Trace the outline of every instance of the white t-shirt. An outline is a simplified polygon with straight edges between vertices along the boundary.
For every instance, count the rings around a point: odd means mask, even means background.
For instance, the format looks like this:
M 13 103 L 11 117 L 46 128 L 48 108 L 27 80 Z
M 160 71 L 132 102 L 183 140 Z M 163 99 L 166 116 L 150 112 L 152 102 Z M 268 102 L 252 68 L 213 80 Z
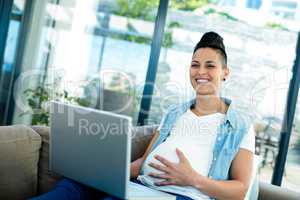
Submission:
M 204 176 L 208 176 L 208 174 L 212 160 L 214 147 L 217 134 L 218 126 L 223 122 L 225 115 L 220 113 L 216 113 L 203 116 L 197 116 L 190 110 L 189 110 L 179 118 L 166 141 L 157 146 L 147 157 L 142 167 L 141 174 L 138 178 L 142 183 L 152 188 L 181 195 L 187 196 L 193 199 L 197 199 L 201 200 L 205 199 L 209 199 L 209 197 L 193 187 L 189 186 L 155 186 L 153 183 L 161 180 L 148 176 L 149 173 L 164 173 L 153 168 L 148 165 L 151 162 L 161 164 L 161 163 L 153 157 L 156 155 L 160 155 L 172 162 L 176 163 L 180 162 L 175 150 L 177 148 L 181 150 L 187 158 L 195 171 Z M 252 125 L 248 132 L 243 139 L 240 147 L 248 150 L 254 153 L 255 147 L 255 138 L 253 126 Z

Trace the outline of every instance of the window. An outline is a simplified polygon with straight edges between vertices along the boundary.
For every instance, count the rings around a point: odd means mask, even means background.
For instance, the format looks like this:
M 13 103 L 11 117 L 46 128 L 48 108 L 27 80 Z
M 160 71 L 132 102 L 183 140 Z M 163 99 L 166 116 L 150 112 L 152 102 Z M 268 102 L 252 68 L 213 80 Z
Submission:
M 46 76 L 42 75 L 37 85 L 43 86 L 44 95 L 43 102 L 37 102 L 16 114 L 14 118 L 27 117 L 26 111 L 32 115 L 32 124 L 48 124 L 48 120 L 38 121 L 48 117 L 46 100 L 57 99 L 95 108 L 123 114 L 133 117 L 133 123 L 136 123 L 148 65 L 155 19 L 159 2 L 155 0 L 148 1 L 140 0 L 129 1 L 125 0 L 109 1 L 82 1 L 76 0 L 72 1 L 64 0 L 57 3 L 49 0 L 45 5 L 44 21 L 41 33 L 40 46 L 37 53 L 37 68 L 45 70 Z M 25 104 L 32 100 L 32 95 L 41 95 L 36 93 L 37 89 L 26 94 L 25 87 L 23 93 Z M 31 113 L 35 106 L 38 113 Z M 32 20 L 39 20 L 37 17 Z
M 4 113 L 6 112 L 5 109 L 7 105 L 7 99 L 9 92 L 11 89 L 10 82 L 12 78 L 13 74 L 12 75 L 13 70 L 16 51 L 18 42 L 20 25 L 21 23 L 21 19 L 23 12 L 25 4 L 25 1 L 20 0 L 18 1 L 14 1 L 12 11 L 11 18 L 10 16 L 9 28 L 6 41 L 3 64 L 0 68 L 1 72 L 0 81 L 0 113 L 2 113 L 0 116 L 0 124 L 2 124 L 4 119 Z
M 247 0 L 247 2 L 246 3 L 248 8 L 259 9 L 262 3 L 262 0 Z

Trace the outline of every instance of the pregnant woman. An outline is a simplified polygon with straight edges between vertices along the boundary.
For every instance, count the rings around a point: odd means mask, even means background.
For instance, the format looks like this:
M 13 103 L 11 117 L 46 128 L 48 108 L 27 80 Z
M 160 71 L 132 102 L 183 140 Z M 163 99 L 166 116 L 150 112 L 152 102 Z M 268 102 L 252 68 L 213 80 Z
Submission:
M 230 100 L 220 96 L 222 83 L 227 79 L 229 72 L 227 65 L 227 56 L 223 42 L 223 38 L 215 32 L 206 32 L 195 47 L 189 68 L 191 84 L 195 92 L 195 98 L 181 105 L 171 106 L 163 118 L 157 131 L 143 156 L 131 163 L 131 177 L 137 182 L 155 189 L 171 193 L 177 196 L 177 200 L 188 199 L 194 199 L 243 200 L 247 192 L 251 177 L 254 147 L 254 131 L 247 114 L 238 111 L 234 103 Z M 114 197 L 102 197 L 81 184 L 65 179 L 56 186 L 54 190 L 34 199 L 114 199 Z

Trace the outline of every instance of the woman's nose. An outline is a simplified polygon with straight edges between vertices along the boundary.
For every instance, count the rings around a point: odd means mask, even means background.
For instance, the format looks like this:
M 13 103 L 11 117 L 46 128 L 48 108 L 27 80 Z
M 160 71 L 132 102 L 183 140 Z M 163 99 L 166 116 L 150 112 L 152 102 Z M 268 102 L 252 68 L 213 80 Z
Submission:
M 199 75 L 206 74 L 207 72 L 208 71 L 204 68 L 206 67 L 199 67 L 198 72 Z

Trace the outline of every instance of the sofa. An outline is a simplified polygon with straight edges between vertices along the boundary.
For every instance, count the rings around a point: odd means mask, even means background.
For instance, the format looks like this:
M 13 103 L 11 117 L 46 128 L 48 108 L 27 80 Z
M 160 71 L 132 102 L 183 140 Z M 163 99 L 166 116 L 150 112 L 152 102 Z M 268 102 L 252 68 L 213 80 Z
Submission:
M 49 127 L 39 126 L 14 125 L 12 126 L 0 126 L 0 200 L 13 200 L 26 199 L 48 191 L 63 177 L 48 170 L 49 158 Z M 133 160 L 141 156 L 145 150 L 152 136 L 154 131 L 157 126 L 141 126 L 139 127 L 134 127 L 132 133 L 132 145 L 131 158 Z M 281 200 L 285 199 L 292 200 L 300 200 L 300 194 L 292 191 L 269 184 L 263 183 L 259 183 L 259 200 Z

